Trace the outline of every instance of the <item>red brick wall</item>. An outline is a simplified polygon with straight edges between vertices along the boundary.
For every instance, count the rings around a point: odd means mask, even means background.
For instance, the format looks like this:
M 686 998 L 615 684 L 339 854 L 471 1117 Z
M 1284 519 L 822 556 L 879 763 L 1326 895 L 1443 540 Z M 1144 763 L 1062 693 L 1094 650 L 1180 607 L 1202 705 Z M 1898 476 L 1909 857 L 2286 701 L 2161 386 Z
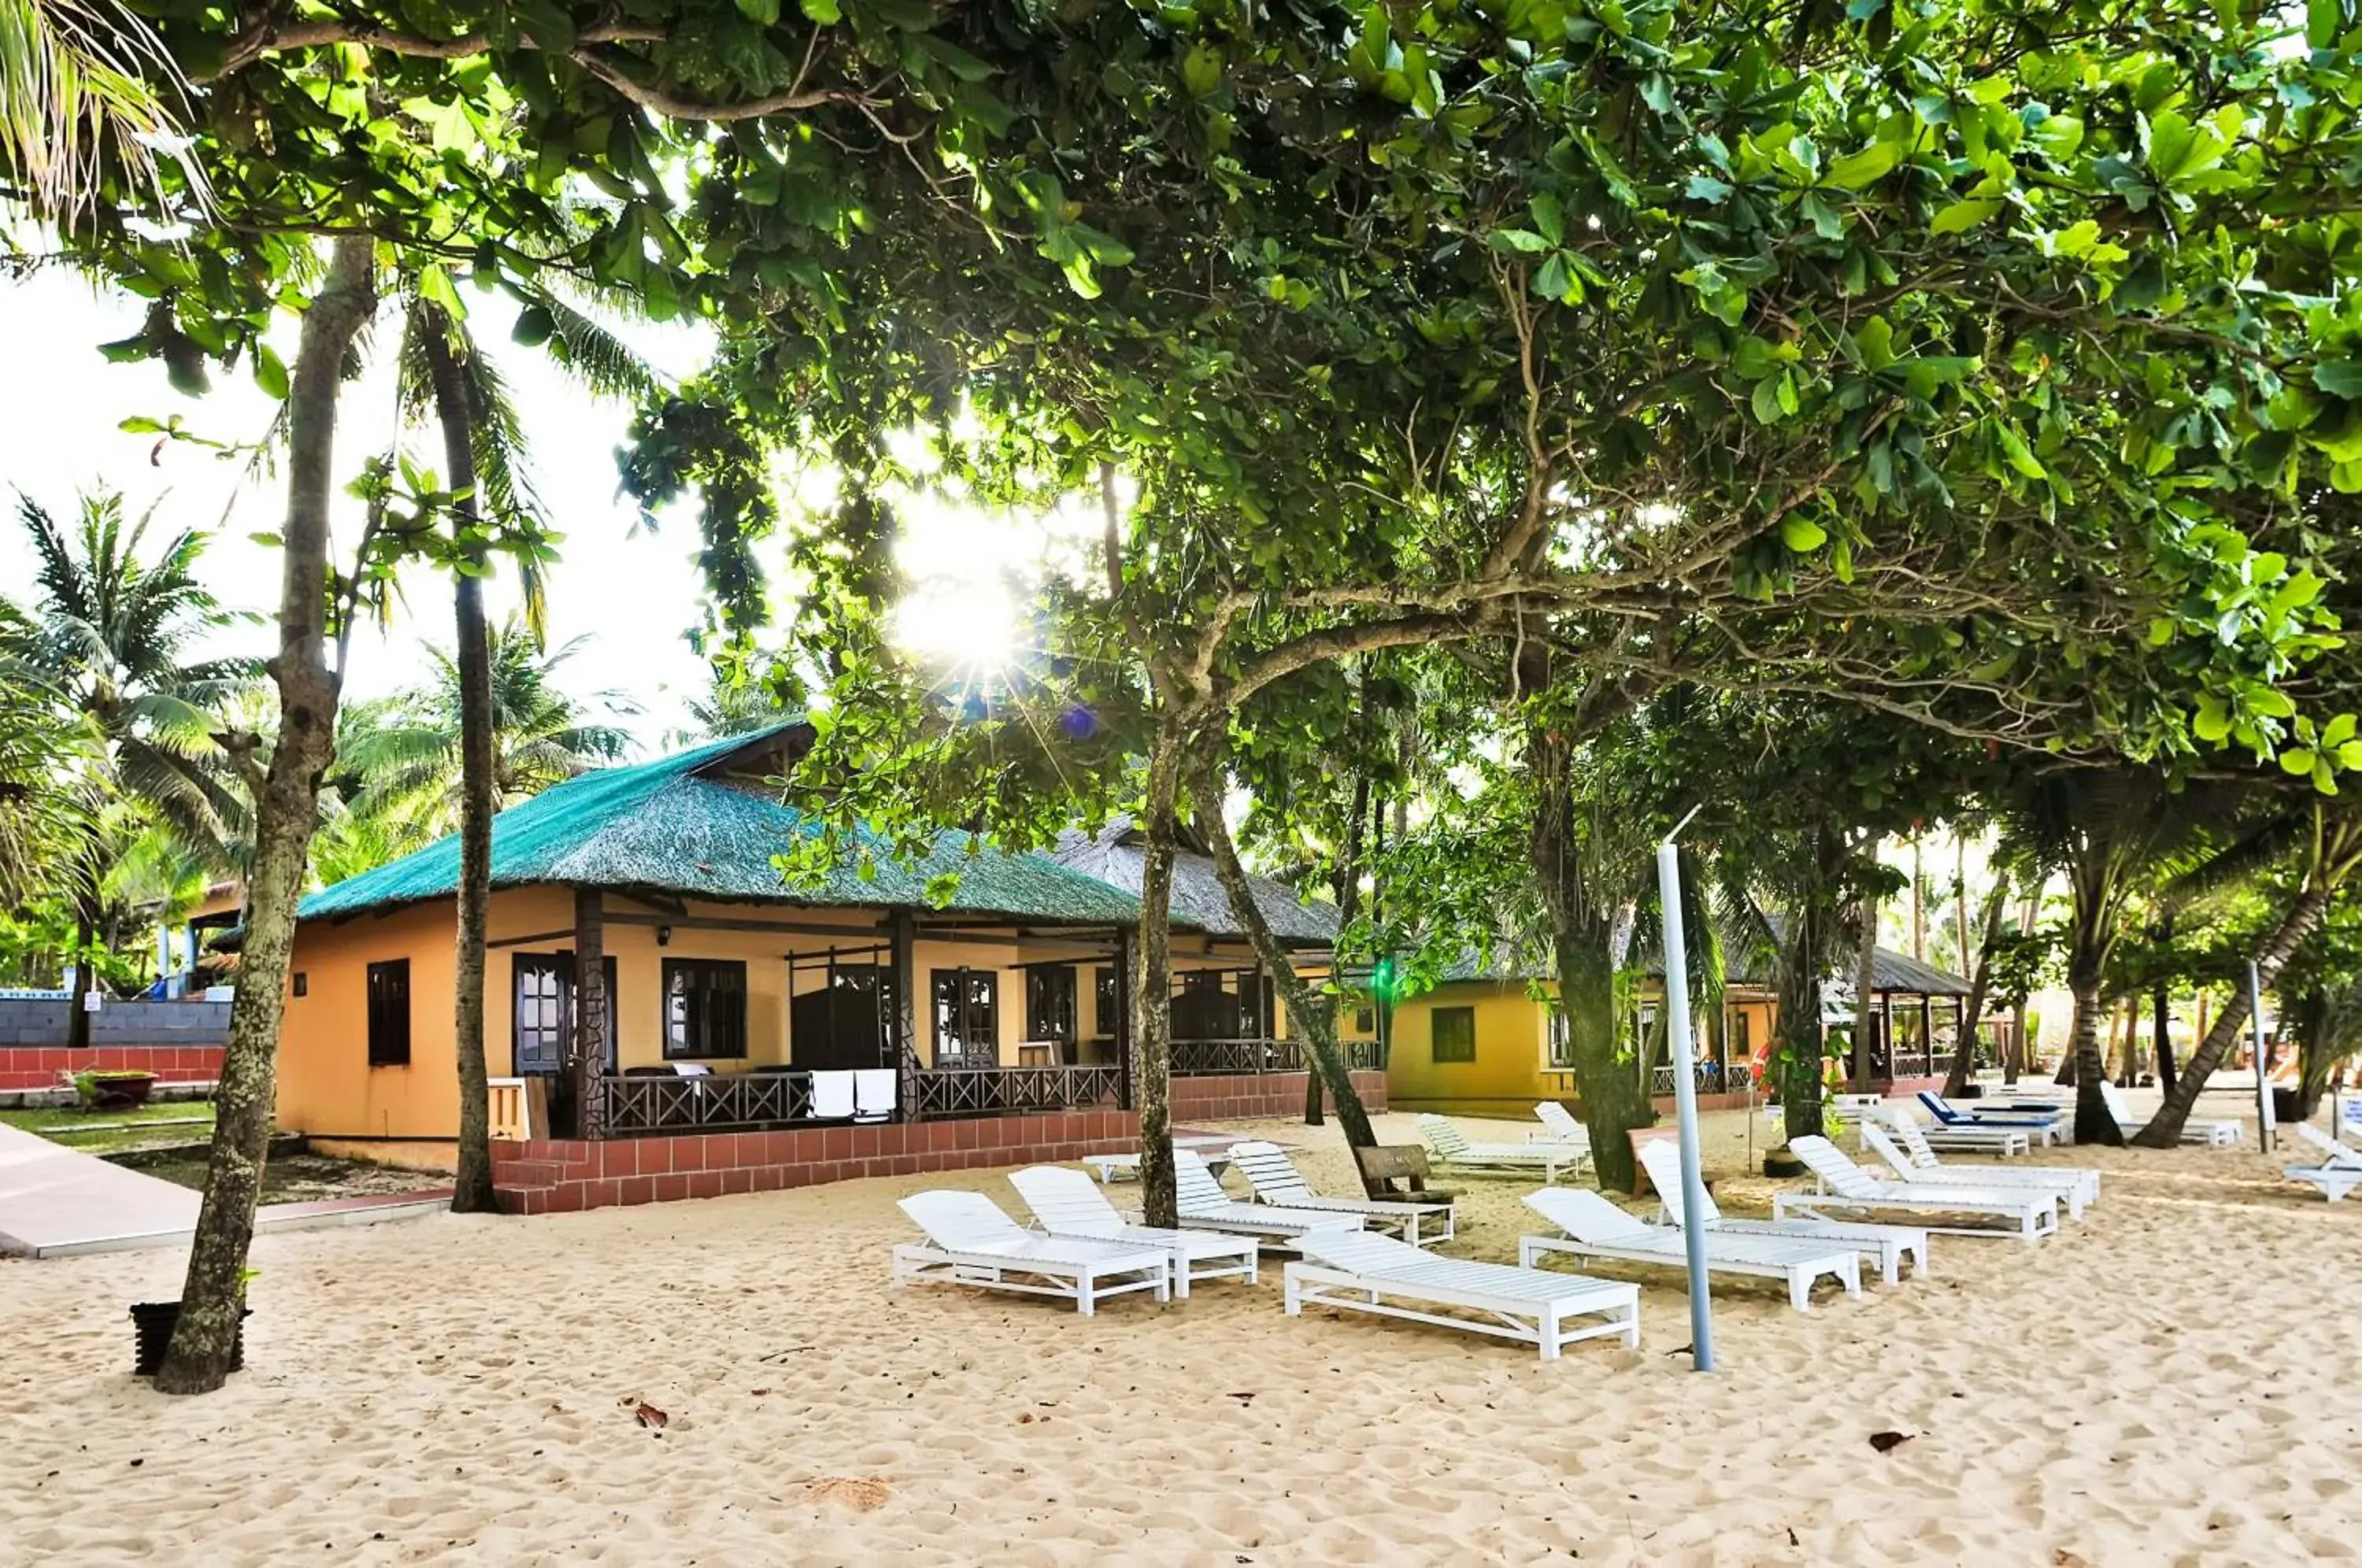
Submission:
M 169 1082 L 217 1081 L 223 1053 L 223 1046 L 163 1045 L 103 1045 L 74 1053 L 61 1047 L 0 1047 L 0 1090 L 47 1088 L 60 1084 L 60 1074 L 93 1070 L 146 1070 Z
M 1278 1118 L 1302 1115 L 1306 1096 L 1306 1076 L 1301 1073 L 1226 1077 L 1177 1077 L 1171 1080 L 1171 1110 L 1175 1121 Z M 1358 1071 L 1352 1074 L 1357 1092 L 1368 1111 L 1382 1112 L 1387 1109 L 1385 1074 L 1374 1071 Z
M 780 1189 L 862 1177 L 1079 1160 L 1085 1154 L 1127 1151 L 1138 1143 L 1138 1115 L 1120 1110 L 1091 1110 L 1027 1116 L 607 1141 L 541 1140 L 494 1143 L 495 1184 L 505 1212 L 535 1214 Z M 1306 1081 L 1299 1074 L 1173 1080 L 1175 1121 L 1301 1114 Z M 1372 1110 L 1385 1110 L 1385 1082 L 1380 1073 L 1356 1073 L 1356 1086 Z

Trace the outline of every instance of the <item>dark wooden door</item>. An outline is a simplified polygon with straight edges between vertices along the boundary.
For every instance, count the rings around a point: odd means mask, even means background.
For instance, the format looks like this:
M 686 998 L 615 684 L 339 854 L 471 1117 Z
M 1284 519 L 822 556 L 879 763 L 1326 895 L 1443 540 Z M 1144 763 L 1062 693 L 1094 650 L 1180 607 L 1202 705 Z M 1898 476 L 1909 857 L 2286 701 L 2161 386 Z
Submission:
M 563 952 L 555 954 L 516 954 L 513 959 L 513 1072 L 514 1076 L 557 1076 L 563 1070 L 573 1013 L 573 954 Z M 607 1023 L 605 1037 L 610 1072 L 616 1063 L 616 968 L 613 957 L 604 959 Z

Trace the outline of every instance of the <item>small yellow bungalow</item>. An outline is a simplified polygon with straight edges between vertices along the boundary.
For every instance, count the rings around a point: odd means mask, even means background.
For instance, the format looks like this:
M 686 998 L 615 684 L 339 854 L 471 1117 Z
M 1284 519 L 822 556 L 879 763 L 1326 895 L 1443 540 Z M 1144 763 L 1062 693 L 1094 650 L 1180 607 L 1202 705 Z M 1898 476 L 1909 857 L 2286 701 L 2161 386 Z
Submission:
M 1394 1007 L 1386 1062 L 1389 1104 L 1397 1109 L 1441 1109 L 1526 1119 L 1540 1099 L 1573 1099 L 1577 1091 L 1552 971 L 1533 964 L 1486 966 L 1470 957 L 1448 969 L 1435 988 Z M 1876 997 L 1871 1012 L 1873 1066 L 1882 1080 L 1905 1080 L 1938 1073 L 1970 987 L 1957 976 L 1882 948 L 1876 953 Z M 1703 1095 L 1743 1096 L 1750 1080 L 1761 1084 L 1777 1024 L 1778 1005 L 1765 976 L 1734 972 L 1726 981 L 1723 1029 L 1699 1043 L 1698 1088 Z M 1661 977 L 1651 974 L 1641 984 L 1638 1012 L 1644 1032 L 1651 1025 L 1662 994 Z M 1652 1093 L 1670 1098 L 1673 1089 L 1671 1066 L 1659 1063 L 1652 1072 Z M 1935 1013 L 1931 998 L 1950 1000 L 1948 1020 Z
M 576 1118 L 564 1066 L 575 1027 L 575 954 L 602 951 L 608 1028 L 599 1132 L 613 1138 L 843 1122 L 856 1113 L 830 1079 L 861 1078 L 862 1121 L 1130 1107 L 1124 966 L 1138 900 L 1117 882 L 1140 856 L 1127 823 L 1061 845 L 1061 856 L 972 850 L 968 834 L 950 832 L 914 867 L 879 856 L 812 886 L 787 884 L 774 861 L 811 828 L 770 786 L 811 744 L 809 726 L 791 721 L 657 761 L 588 773 L 500 813 L 494 822 L 486 1000 L 488 1067 L 494 1079 L 536 1080 L 557 1136 L 571 1136 Z M 310 896 L 300 908 L 280 1058 L 277 1122 L 333 1149 L 447 1162 L 458 1129 L 454 912 L 458 845 L 449 839 Z M 1197 908 L 1175 909 L 1176 1076 L 1287 1072 L 1294 1044 L 1243 941 Z M 1286 906 L 1284 939 L 1326 956 L 1334 914 L 1266 885 Z M 958 876 L 949 902 L 931 902 L 928 883 L 945 872 Z

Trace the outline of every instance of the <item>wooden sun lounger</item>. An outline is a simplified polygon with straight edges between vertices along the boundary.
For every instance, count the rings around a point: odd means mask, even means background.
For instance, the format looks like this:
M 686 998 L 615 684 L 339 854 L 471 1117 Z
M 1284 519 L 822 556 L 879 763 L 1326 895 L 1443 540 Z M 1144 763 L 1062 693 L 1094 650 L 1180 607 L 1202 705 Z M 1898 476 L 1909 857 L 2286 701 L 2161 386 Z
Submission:
M 1865 1128 L 1864 1143 L 1904 1181 L 2050 1192 L 2067 1206 L 2070 1217 L 2081 1221 L 2088 1206 L 2098 1198 L 2101 1178 L 2096 1169 L 2047 1165 L 1970 1168 L 1942 1164 L 1916 1120 L 1900 1105 L 1889 1112 L 1893 1137 L 1875 1126 Z
M 1704 1194 L 1700 1222 L 1715 1233 L 1768 1236 L 1835 1243 L 1850 1249 L 1878 1266 L 1883 1284 L 1899 1284 L 1903 1263 L 1910 1261 L 1915 1275 L 1925 1276 L 1929 1269 L 1929 1234 L 1924 1227 L 1797 1218 L 1780 1220 L 1732 1219 L 1722 1214 L 1710 1191 Z M 1661 1199 L 1661 1210 L 1676 1228 L 1685 1224 L 1676 1146 L 1661 1140 L 1642 1145 L 1639 1156 Z
M 1774 1196 L 1774 1218 L 1836 1219 L 1833 1209 L 1859 1218 L 1882 1211 L 1910 1213 L 1955 1222 L 1926 1224 L 1931 1232 L 1987 1237 L 2009 1237 L 2031 1242 L 2057 1233 L 2058 1199 L 2037 1191 L 1928 1183 L 1880 1182 L 1824 1137 L 1815 1135 L 1792 1139 L 1789 1147 L 1812 1169 L 1823 1190 L 1813 1193 L 1786 1192 Z M 1995 1220 L 1998 1224 L 1970 1225 L 1956 1222 L 1971 1219 Z
M 1258 1282 L 1260 1252 L 1256 1239 L 1200 1230 L 1167 1230 L 1128 1223 L 1088 1175 L 1066 1166 L 1035 1166 L 1012 1173 L 1010 1178 L 1039 1224 L 1052 1235 L 1068 1235 L 1164 1250 L 1169 1254 L 1175 1298 L 1187 1299 L 1193 1281 L 1236 1277 L 1251 1285 Z
M 1080 1315 L 1093 1315 L 1098 1299 L 1129 1292 L 1152 1291 L 1160 1302 L 1169 1299 L 1172 1270 L 1167 1251 L 1068 1237 L 1044 1237 L 1023 1229 L 982 1193 L 932 1189 L 900 1200 L 899 1207 L 928 1234 L 926 1243 L 897 1243 L 892 1253 L 894 1285 L 937 1281 L 1073 1300 Z
M 1364 1223 L 1363 1216 L 1240 1202 L 1231 1199 L 1200 1156 L 1191 1150 L 1175 1148 L 1176 1208 L 1183 1228 L 1207 1229 L 1252 1237 L 1286 1249 L 1310 1231 L 1361 1231 Z
M 1231 1163 L 1245 1176 L 1260 1203 L 1308 1211 L 1360 1215 L 1368 1228 L 1391 1231 L 1415 1247 L 1453 1239 L 1456 1213 L 1452 1203 L 1324 1197 L 1314 1192 L 1282 1148 L 1269 1142 L 1251 1141 L 1231 1146 Z M 1428 1234 L 1422 1239 L 1422 1221 L 1428 1224 Z
M 1525 1196 L 1526 1204 L 1565 1232 L 1562 1236 L 1527 1235 L 1519 1239 L 1519 1263 L 1530 1268 L 1544 1253 L 1560 1252 L 1585 1258 L 1679 1267 L 1687 1265 L 1686 1239 L 1679 1229 L 1649 1225 L 1591 1190 L 1545 1188 Z M 1793 1308 L 1808 1312 L 1812 1285 L 1824 1275 L 1835 1278 L 1849 1295 L 1860 1294 L 1860 1256 L 1854 1250 L 1834 1242 L 1709 1231 L 1705 1233 L 1705 1260 L 1709 1274 L 1731 1274 L 1773 1278 L 1785 1283 Z
M 1303 1238 L 1304 1259 L 1285 1267 L 1285 1298 L 1286 1314 L 1298 1317 L 1306 1306 L 1326 1306 L 1504 1338 L 1537 1346 L 1543 1362 L 1559 1359 L 1562 1345 L 1613 1335 L 1636 1350 L 1639 1342 L 1638 1286 L 1507 1265 L 1439 1257 L 1391 1238 L 1368 1233 L 1324 1232 Z
M 1578 1175 L 1590 1157 L 1588 1149 L 1538 1140 L 1523 1143 L 1472 1143 L 1448 1120 L 1433 1114 L 1420 1114 L 1416 1121 L 1436 1164 L 1466 1174 L 1510 1175 L 1527 1178 L 1540 1173 L 1546 1183 L 1555 1184 L 1562 1169 Z

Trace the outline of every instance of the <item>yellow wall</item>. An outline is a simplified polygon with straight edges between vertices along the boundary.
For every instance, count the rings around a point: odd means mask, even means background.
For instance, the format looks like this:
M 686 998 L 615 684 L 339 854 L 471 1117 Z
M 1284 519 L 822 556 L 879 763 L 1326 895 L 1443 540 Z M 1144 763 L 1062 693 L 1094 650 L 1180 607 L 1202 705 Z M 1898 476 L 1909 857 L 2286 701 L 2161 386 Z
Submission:
M 299 929 L 291 970 L 304 977 L 305 996 L 289 998 L 280 1055 L 277 1121 L 281 1127 L 328 1138 L 447 1139 L 456 1136 L 458 1114 L 455 1039 L 453 904 L 447 900 L 344 922 L 306 922 Z M 635 922 L 649 912 L 611 897 L 603 941 L 614 966 L 617 1060 L 622 1068 L 663 1065 L 662 962 L 667 956 L 742 960 L 745 964 L 747 1055 L 711 1063 L 717 1072 L 792 1062 L 787 955 L 881 944 L 876 961 L 888 962 L 870 911 L 781 911 L 775 917 L 804 925 L 844 923 L 844 935 L 674 927 L 669 944 L 659 947 L 656 926 Z M 933 1065 L 932 973 L 961 966 L 998 973 L 999 1061 L 1017 1066 L 1027 1036 L 1023 962 L 1074 962 L 1083 1059 L 1091 1060 L 1091 1039 L 1114 1028 L 1096 1016 L 1096 972 L 1114 960 L 1090 946 L 922 939 L 913 944 L 915 1050 L 922 1063 Z M 488 932 L 488 953 L 485 1005 L 488 1066 L 492 1077 L 513 1076 L 513 975 L 517 956 L 570 950 L 573 905 L 569 889 L 531 888 L 495 892 Z M 367 1059 L 366 973 L 370 963 L 406 958 L 410 962 L 411 1054 L 407 1066 L 370 1066 Z M 1174 957 L 1175 969 L 1238 966 L 1242 955 L 1192 938 Z M 759 907 L 690 903 L 691 918 L 763 919 Z M 824 985 L 823 971 L 799 966 L 798 991 Z
M 1529 996 L 1521 980 L 1451 983 L 1395 1007 L 1388 1069 L 1389 1104 L 1448 1105 L 1472 1109 L 1510 1110 L 1524 1117 L 1536 1100 L 1555 1095 L 1545 1077 L 1548 1008 Z M 1475 1053 L 1473 1062 L 1438 1063 L 1433 1060 L 1433 1014 L 1438 1008 L 1471 1008 L 1474 1015 Z

